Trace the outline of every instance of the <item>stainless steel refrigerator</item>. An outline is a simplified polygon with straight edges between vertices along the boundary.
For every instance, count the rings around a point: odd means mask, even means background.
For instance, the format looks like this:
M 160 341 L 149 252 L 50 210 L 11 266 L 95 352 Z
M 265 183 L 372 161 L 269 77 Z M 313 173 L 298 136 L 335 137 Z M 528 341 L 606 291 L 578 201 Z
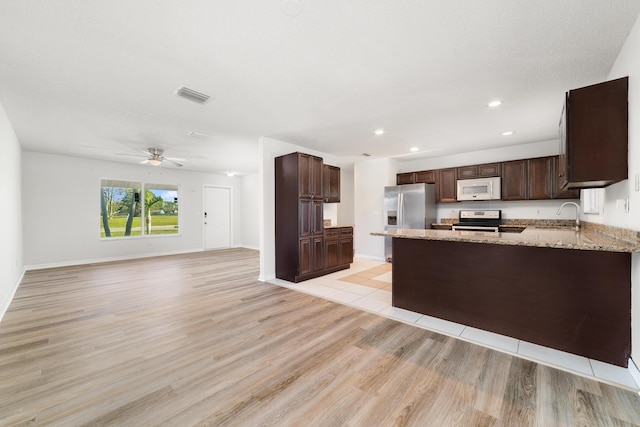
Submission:
M 431 228 L 431 224 L 436 222 L 435 184 L 409 184 L 403 185 L 385 187 L 384 200 L 384 205 L 385 231 L 389 230 L 404 229 L 424 229 Z M 392 261 L 392 237 L 385 237 L 385 258 L 388 262 Z

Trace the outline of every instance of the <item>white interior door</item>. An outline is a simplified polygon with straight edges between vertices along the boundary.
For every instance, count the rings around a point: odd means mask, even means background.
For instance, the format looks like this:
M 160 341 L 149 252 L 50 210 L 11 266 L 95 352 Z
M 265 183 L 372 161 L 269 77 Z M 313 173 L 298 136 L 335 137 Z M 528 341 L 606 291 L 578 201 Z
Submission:
M 205 241 L 205 249 L 212 249 L 227 248 L 231 246 L 231 216 L 230 212 L 231 204 L 231 189 L 222 187 L 214 187 L 204 186 L 204 219 Z

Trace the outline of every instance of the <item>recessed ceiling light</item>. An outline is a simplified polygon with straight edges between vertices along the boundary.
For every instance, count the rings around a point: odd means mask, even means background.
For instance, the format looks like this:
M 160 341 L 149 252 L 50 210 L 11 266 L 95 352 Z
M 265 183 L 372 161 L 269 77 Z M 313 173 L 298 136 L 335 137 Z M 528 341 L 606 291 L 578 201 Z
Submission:
M 373 132 L 377 135 L 381 135 L 384 134 L 384 130 L 382 129 L 378 129 Z
M 514 132 L 512 131 L 506 131 L 501 134 L 503 136 L 509 136 L 514 134 Z
M 412 152 L 416 152 L 420 149 L 417 147 L 411 147 L 410 150 Z
M 233 177 L 235 174 L 232 172 L 228 172 L 225 174 L 229 177 Z
M 503 102 L 499 100 L 495 100 L 488 103 L 487 106 L 493 108 L 500 106 L 502 103 Z

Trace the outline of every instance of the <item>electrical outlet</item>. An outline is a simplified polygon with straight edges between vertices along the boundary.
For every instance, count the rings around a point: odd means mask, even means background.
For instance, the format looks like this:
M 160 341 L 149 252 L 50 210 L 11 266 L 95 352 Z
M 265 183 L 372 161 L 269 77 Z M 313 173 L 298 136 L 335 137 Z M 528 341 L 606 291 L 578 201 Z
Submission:
M 616 199 L 616 208 L 622 208 L 627 214 L 629 211 L 629 200 L 628 198 L 626 199 Z

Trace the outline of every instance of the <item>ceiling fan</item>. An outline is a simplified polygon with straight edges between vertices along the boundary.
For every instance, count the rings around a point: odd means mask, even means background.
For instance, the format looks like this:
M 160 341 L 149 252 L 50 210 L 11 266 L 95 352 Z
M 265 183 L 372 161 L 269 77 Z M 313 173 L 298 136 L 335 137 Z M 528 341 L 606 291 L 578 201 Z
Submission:
M 181 167 L 184 165 L 178 162 L 186 162 L 186 159 L 181 158 L 167 157 L 163 156 L 164 150 L 160 148 L 149 148 L 145 151 L 142 151 L 148 158 L 140 162 L 140 164 L 149 164 L 153 166 L 159 166 L 165 162 L 169 163 L 177 167 Z M 140 154 L 116 153 L 120 155 L 139 156 L 143 156 Z

